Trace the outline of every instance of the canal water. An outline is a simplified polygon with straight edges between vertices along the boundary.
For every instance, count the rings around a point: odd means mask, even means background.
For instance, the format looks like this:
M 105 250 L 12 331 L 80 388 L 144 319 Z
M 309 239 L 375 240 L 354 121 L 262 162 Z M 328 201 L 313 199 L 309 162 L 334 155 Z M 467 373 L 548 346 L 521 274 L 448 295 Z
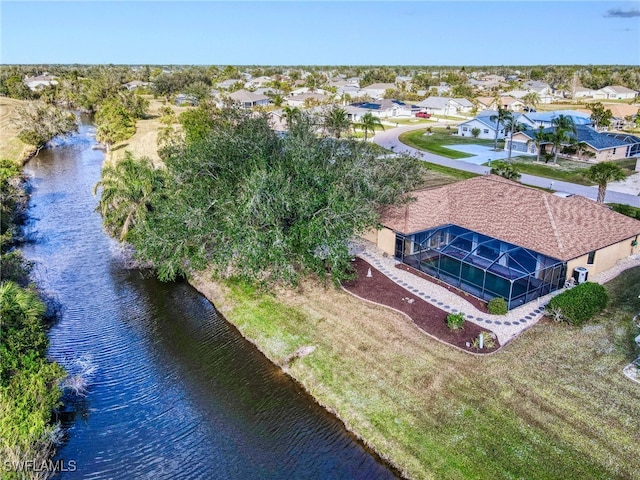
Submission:
M 84 124 L 79 133 L 32 159 L 24 169 L 32 178 L 31 219 L 26 231 L 32 241 L 23 248 L 26 258 L 37 263 L 33 275 L 42 288 L 61 303 L 61 318 L 50 332 L 50 356 L 72 372 L 84 372 L 88 387 L 85 397 L 74 397 L 73 414 L 65 416 L 68 434 L 55 459 L 74 462 L 78 470 L 59 474 L 58 478 L 115 479 L 383 479 L 396 477 L 347 433 L 340 423 L 316 404 L 282 372 L 276 368 L 219 315 L 213 306 L 187 283 L 161 283 L 143 271 L 125 268 L 118 245 L 104 234 L 92 190 L 99 177 L 104 153 L 94 149 L 91 126 Z

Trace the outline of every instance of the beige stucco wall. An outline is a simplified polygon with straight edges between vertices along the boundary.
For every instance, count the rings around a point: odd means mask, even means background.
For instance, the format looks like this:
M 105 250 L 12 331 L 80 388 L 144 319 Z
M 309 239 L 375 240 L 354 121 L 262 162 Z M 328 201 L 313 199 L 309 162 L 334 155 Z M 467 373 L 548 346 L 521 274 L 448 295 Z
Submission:
M 395 242 L 396 234 L 391 230 L 384 227 L 379 230 L 373 229 L 363 234 L 362 238 L 371 242 L 386 253 L 391 256 L 395 256 Z
M 589 272 L 589 279 L 594 275 L 613 267 L 617 261 L 627 257 L 640 251 L 637 246 L 632 248 L 631 243 L 634 238 L 630 238 L 601 249 L 597 251 L 595 257 L 593 265 L 587 265 L 588 254 L 574 259 L 567 262 L 567 278 L 571 277 L 575 268 L 579 266 L 586 267 Z
M 597 151 L 591 150 L 596 154 L 595 158 L 588 160 L 598 162 L 617 160 L 627 158 L 626 156 L 627 146 L 623 146 L 615 148 L 615 153 L 613 153 L 614 149 L 613 148 L 596 152 Z
M 395 245 L 396 233 L 386 227 L 378 231 L 378 239 L 377 244 L 380 249 L 391 256 L 394 256 L 395 252 Z

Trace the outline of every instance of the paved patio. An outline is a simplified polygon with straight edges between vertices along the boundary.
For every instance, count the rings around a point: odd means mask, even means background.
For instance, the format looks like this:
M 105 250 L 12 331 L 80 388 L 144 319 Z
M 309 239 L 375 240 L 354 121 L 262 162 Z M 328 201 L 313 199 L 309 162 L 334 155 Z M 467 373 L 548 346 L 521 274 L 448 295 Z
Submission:
M 371 264 L 380 272 L 407 290 L 410 295 L 416 296 L 432 304 L 449 313 L 464 312 L 467 320 L 494 332 L 503 346 L 523 331 L 536 323 L 543 317 L 544 307 L 552 297 L 562 292 L 563 288 L 551 293 L 510 311 L 505 315 L 493 315 L 482 312 L 460 296 L 434 283 L 402 270 L 395 267 L 400 262 L 391 257 L 387 256 L 373 244 L 365 240 L 357 240 L 359 256 Z M 589 278 L 591 282 L 605 283 L 624 270 L 640 265 L 640 253 L 619 262 L 611 269 Z

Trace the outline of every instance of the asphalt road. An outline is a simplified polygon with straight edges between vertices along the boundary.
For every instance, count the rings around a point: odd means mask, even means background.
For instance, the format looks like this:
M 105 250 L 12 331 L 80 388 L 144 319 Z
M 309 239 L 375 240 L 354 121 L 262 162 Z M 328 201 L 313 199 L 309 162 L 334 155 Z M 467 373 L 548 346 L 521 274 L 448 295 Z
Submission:
M 427 128 L 426 124 L 411 126 L 405 126 L 394 128 L 390 128 L 384 131 L 377 132 L 373 140 L 377 144 L 398 153 L 407 153 L 432 163 L 479 174 L 488 174 L 490 170 L 488 166 L 477 165 L 460 160 L 451 159 L 412 148 L 400 142 L 398 137 L 402 133 L 413 130 Z M 590 187 L 526 174 L 522 174 L 520 182 L 524 184 L 580 195 L 595 200 L 597 196 L 597 187 Z M 605 202 L 626 204 L 640 208 L 640 197 L 635 195 L 607 190 Z

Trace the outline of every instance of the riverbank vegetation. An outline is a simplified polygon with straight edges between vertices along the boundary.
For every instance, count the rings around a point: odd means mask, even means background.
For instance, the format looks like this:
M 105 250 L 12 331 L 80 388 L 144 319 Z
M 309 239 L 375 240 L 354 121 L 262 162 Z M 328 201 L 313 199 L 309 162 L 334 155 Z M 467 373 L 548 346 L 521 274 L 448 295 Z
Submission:
M 29 283 L 29 267 L 15 247 L 20 238 L 18 225 L 25 215 L 27 196 L 24 190 L 19 162 L 3 159 L 0 163 L 1 252 L 2 276 L 0 283 L 0 457 L 2 461 L 3 478 L 40 478 L 41 473 L 22 470 L 16 465 L 27 460 L 40 464 L 48 459 L 54 449 L 57 427 L 52 422 L 53 411 L 60 403 L 61 391 L 58 385 L 65 373 L 60 366 L 47 360 L 46 351 L 48 345 L 46 311 L 46 307 L 34 286 Z
M 237 277 L 265 284 L 294 283 L 309 273 L 339 281 L 349 276 L 351 255 L 348 242 L 350 238 L 376 225 L 379 207 L 399 202 L 403 194 L 422 184 L 424 167 L 418 160 L 407 157 L 381 157 L 375 148 L 364 142 L 331 138 L 317 134 L 317 125 L 311 116 L 301 115 L 292 122 L 289 133 L 282 139 L 271 130 L 266 116 L 252 114 L 239 110 L 204 106 L 181 114 L 184 141 L 172 142 L 160 152 L 165 168 L 155 169 L 148 163 L 133 167 L 130 159 L 117 163 L 113 172 L 107 167 L 101 186 L 106 194 L 101 197 L 100 208 L 107 226 L 121 232 L 120 236 L 134 245 L 140 259 L 155 264 L 160 279 L 170 280 L 195 268 L 212 265 L 220 277 Z
M 337 414 L 347 426 L 412 479 L 494 478 L 595 479 L 633 478 L 640 467 L 637 451 L 640 413 L 637 389 L 620 371 L 635 356 L 632 317 L 640 308 L 637 290 L 628 287 L 640 284 L 640 268 L 634 268 L 605 285 L 611 301 L 606 311 L 580 328 L 542 320 L 496 354 L 480 358 L 457 351 L 422 334 L 412 322 L 400 314 L 364 302 L 343 292 L 308 280 L 295 290 L 279 290 L 274 294 L 263 293 L 246 284 L 211 282 L 208 273 L 197 274 L 192 281 L 235 326 L 277 364 L 303 346 L 315 346 L 313 353 L 290 364 L 288 371 L 321 403 Z

